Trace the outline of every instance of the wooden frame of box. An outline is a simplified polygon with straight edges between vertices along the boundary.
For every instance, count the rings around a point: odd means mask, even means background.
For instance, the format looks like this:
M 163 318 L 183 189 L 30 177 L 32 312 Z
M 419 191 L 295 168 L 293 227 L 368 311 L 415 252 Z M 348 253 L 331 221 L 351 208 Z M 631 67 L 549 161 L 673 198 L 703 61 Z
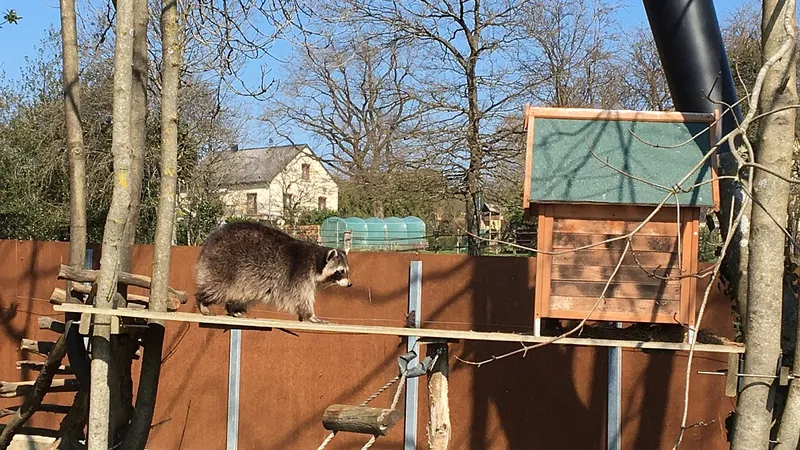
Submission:
M 719 195 L 716 155 L 705 158 L 705 164 L 698 164 L 719 139 L 718 114 L 598 110 L 566 108 L 538 108 L 525 106 L 526 158 L 523 204 L 527 214 L 538 216 L 538 245 L 534 315 L 534 335 L 541 335 L 541 319 L 584 319 L 597 303 L 588 320 L 596 321 L 681 324 L 692 330 L 695 322 L 697 278 L 689 275 L 697 273 L 699 256 L 699 221 L 702 207 L 719 209 Z M 630 240 L 630 247 L 603 299 L 598 302 L 628 240 L 621 237 L 637 229 L 667 196 L 671 198 Z M 672 195 L 663 188 L 676 186 L 686 173 L 693 174 L 680 186 L 686 190 Z M 573 249 L 600 244 L 586 249 Z

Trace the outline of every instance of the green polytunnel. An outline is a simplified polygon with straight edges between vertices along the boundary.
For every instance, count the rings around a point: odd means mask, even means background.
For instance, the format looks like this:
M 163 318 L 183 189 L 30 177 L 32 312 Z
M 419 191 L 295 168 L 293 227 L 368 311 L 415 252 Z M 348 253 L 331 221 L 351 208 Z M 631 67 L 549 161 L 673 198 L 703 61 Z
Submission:
M 340 248 L 344 247 L 344 240 L 346 232 L 352 232 L 352 250 L 370 250 L 374 251 L 389 250 L 399 250 L 417 248 L 425 248 L 427 244 L 425 223 L 419 218 L 411 216 L 402 218 L 394 217 L 383 219 L 372 217 L 365 219 L 354 217 L 345 218 L 331 217 L 325 220 L 320 227 L 321 245 Z
M 407 228 L 405 222 L 401 219 L 397 217 L 391 217 L 384 219 L 387 227 L 387 235 L 386 244 L 391 248 L 403 247 L 407 241 Z
M 363 250 L 367 248 L 367 242 L 368 230 L 366 222 L 362 219 L 357 217 L 350 217 L 345 219 L 344 219 L 347 229 L 352 231 L 352 249 L 357 250 Z
M 365 220 L 367 228 L 368 236 L 367 240 L 368 248 L 378 250 L 385 248 L 388 234 L 387 226 L 383 219 L 375 217 L 371 217 Z
M 426 225 L 419 217 L 410 216 L 402 219 L 406 226 L 407 239 L 408 239 L 407 245 L 414 247 L 424 246 L 426 243 Z
M 336 216 L 330 217 L 324 220 L 320 227 L 320 235 L 321 245 L 334 248 L 340 248 L 344 246 L 344 234 L 347 228 L 345 220 Z

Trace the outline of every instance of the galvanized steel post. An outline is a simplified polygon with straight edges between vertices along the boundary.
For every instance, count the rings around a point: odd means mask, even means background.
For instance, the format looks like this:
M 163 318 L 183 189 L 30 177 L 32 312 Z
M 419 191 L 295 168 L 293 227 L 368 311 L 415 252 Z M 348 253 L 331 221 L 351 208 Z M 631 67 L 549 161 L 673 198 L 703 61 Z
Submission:
M 238 446 L 239 403 L 240 373 L 241 349 L 241 329 L 230 329 L 230 336 L 229 376 L 228 385 L 227 424 L 227 431 L 226 450 L 236 450 Z
M 417 432 L 418 388 L 419 378 L 411 378 L 406 381 L 405 400 L 405 427 L 404 450 L 416 450 Z M 414 319 L 413 326 L 420 329 L 421 323 L 421 307 L 422 261 L 412 261 L 410 265 L 409 280 L 408 307 L 408 313 L 413 315 Z M 416 351 L 419 355 L 417 342 L 418 338 L 411 336 L 407 342 L 407 351 Z M 409 363 L 409 367 L 412 367 L 419 363 L 419 358 L 416 358 Z

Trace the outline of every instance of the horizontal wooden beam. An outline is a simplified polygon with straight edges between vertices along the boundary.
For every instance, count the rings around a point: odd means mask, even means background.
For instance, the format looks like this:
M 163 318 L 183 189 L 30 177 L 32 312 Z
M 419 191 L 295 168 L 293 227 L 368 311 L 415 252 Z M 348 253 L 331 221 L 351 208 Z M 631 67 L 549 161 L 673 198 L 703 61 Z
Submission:
M 236 317 L 226 316 L 206 316 L 199 313 L 175 312 L 156 312 L 145 310 L 95 308 L 86 305 L 64 304 L 54 306 L 54 310 L 61 312 L 85 313 L 156 320 L 224 325 L 234 329 L 244 327 L 265 329 L 274 328 L 311 332 L 398 336 L 445 339 L 458 339 L 478 341 L 510 342 L 532 344 L 549 342 L 553 338 L 502 332 L 486 332 L 417 328 L 389 327 L 365 325 L 325 324 L 285 320 Z M 689 351 L 690 344 L 680 343 L 574 338 L 561 338 L 553 344 L 570 345 L 632 348 L 677 351 Z M 744 353 L 745 347 L 741 345 L 696 344 L 694 349 L 698 352 L 719 353 Z
M 126 299 L 129 304 L 140 305 L 145 307 L 149 305 L 150 299 L 148 296 L 128 293 Z M 65 303 L 66 303 L 66 293 L 64 289 L 59 288 L 55 288 L 50 298 L 50 303 L 59 305 Z M 168 298 L 167 311 L 177 311 L 180 305 L 179 298 L 173 295 L 169 295 Z M 73 284 L 72 289 L 73 293 L 86 294 L 90 294 L 91 286 L 79 284 Z
M 95 282 L 99 274 L 99 270 L 81 269 L 76 269 L 70 266 L 61 264 L 59 271 L 58 278 L 78 282 Z M 118 278 L 119 283 L 143 288 L 150 289 L 151 285 L 151 278 L 146 276 L 124 272 L 119 272 Z M 188 300 L 188 293 L 176 290 L 170 287 L 169 290 L 169 296 L 178 300 L 180 304 L 185 304 Z
M 650 111 L 618 110 L 610 110 L 579 108 L 533 107 L 528 107 L 525 112 L 526 121 L 529 117 L 555 119 L 580 119 L 614 121 L 667 122 L 697 122 L 710 123 L 715 120 L 715 115 L 711 113 L 706 113 Z

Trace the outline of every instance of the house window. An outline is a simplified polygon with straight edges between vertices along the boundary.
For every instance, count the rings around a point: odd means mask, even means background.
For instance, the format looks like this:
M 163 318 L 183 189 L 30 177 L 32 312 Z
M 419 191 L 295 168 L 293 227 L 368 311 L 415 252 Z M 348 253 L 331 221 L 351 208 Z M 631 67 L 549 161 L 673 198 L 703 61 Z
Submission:
M 257 202 L 257 193 L 247 193 L 247 202 L 246 206 L 248 215 L 257 215 L 258 211 Z
M 302 180 L 306 181 L 310 180 L 310 164 L 302 164 Z
M 283 202 L 284 216 L 290 216 L 291 214 L 292 209 L 293 205 L 293 198 L 292 194 L 284 194 L 283 197 Z
M 318 197 L 318 208 L 319 210 L 323 210 L 327 209 L 326 200 L 327 200 L 326 197 L 322 196 Z

